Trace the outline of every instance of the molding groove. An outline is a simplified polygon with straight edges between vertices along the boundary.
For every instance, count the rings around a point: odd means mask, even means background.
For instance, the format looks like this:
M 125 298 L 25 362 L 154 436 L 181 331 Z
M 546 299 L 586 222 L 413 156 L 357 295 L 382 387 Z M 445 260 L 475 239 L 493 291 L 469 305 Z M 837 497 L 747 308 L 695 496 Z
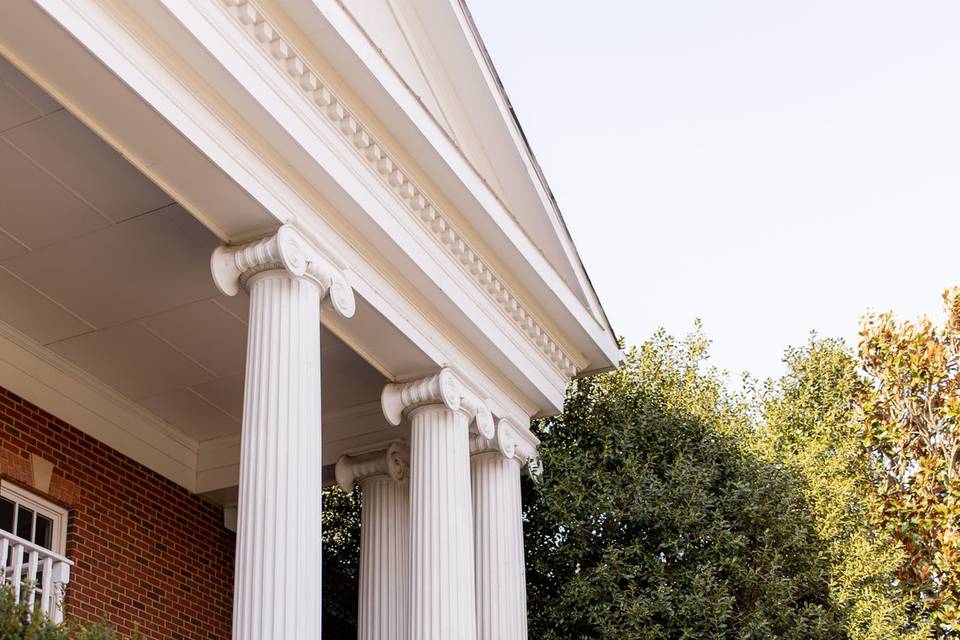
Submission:
M 533 315 L 510 290 L 503 280 L 482 259 L 450 222 L 449 218 L 411 177 L 411 173 L 400 165 L 355 114 L 267 18 L 264 11 L 248 0 L 220 0 L 231 16 L 252 38 L 261 50 L 270 56 L 290 80 L 311 102 L 319 113 L 334 126 L 341 136 L 402 202 L 410 214 L 421 223 L 461 267 L 485 292 L 559 372 L 568 378 L 573 376 L 579 371 L 574 361 Z

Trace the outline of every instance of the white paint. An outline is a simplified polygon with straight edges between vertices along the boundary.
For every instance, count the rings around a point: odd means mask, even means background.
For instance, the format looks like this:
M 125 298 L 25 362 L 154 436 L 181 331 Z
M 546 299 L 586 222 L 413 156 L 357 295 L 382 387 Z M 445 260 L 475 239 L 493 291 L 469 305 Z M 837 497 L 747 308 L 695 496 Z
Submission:
M 11 568 L 0 573 L 0 585 L 8 584 L 13 593 L 15 602 L 27 602 L 30 609 L 38 605 L 40 612 L 58 624 L 64 620 L 63 597 L 70 578 L 70 569 L 72 562 L 63 556 L 18 537 L 11 533 L 0 530 L 0 566 Z M 37 577 L 41 570 L 43 578 L 38 587 L 30 586 L 38 584 Z
M 509 210 L 474 168 L 405 82 L 340 2 L 309 3 L 296 0 L 280 0 L 281 4 L 294 18 L 316 47 L 335 64 L 350 68 L 352 85 L 364 88 L 363 97 L 381 120 L 390 123 L 395 134 L 418 141 L 406 149 L 457 204 L 461 212 L 483 237 L 496 244 L 498 256 L 507 264 L 511 275 L 521 279 L 537 291 L 536 299 L 549 308 L 549 319 L 561 323 L 566 333 L 590 359 L 590 369 L 609 367 L 617 362 L 617 345 L 594 297 L 588 310 L 544 255 L 542 227 L 528 234 L 516 221 L 525 212 Z M 462 16 L 449 15 L 453 4 L 430 6 L 423 12 L 430 15 L 431 27 L 446 47 L 464 37 L 472 38 L 462 30 L 467 26 Z M 535 169 L 528 166 L 513 173 L 533 177 Z M 462 66 L 454 70 L 455 75 L 471 73 L 469 68 Z M 560 218 L 555 213 L 554 228 L 562 232 Z M 472 115 L 478 105 L 472 96 L 469 110 Z M 449 61 L 450 51 L 445 49 L 444 58 Z M 540 215 L 547 215 L 540 206 L 528 210 L 540 209 Z M 523 142 L 517 130 L 515 141 Z M 576 260 L 572 245 L 569 256 Z M 504 121 L 491 125 L 502 128 Z M 442 21 L 449 16 L 454 23 Z
M 261 640 L 266 637 L 305 640 L 315 638 L 321 622 L 321 493 L 320 302 L 327 291 L 317 277 L 310 277 L 313 254 L 294 230 L 284 226 L 277 235 L 237 248 L 217 248 L 211 260 L 215 280 L 222 291 L 235 293 L 241 283 L 251 293 L 242 435 L 234 595 L 233 640 Z
M 469 463 L 469 437 L 471 421 L 485 422 L 488 415 L 479 410 L 477 398 L 447 368 L 436 375 L 409 383 L 386 385 L 383 394 L 384 413 L 391 422 L 399 421 L 398 411 L 406 414 L 411 423 L 410 558 L 411 565 L 410 596 L 410 637 L 419 640 L 475 640 L 476 624 L 472 517 Z
M 69 510 L 18 485 L 0 478 L 0 496 L 12 501 L 46 517 L 52 521 L 52 527 L 50 545 L 50 550 L 56 554 L 65 555 L 68 526 Z M 32 456 L 32 462 L 36 463 L 36 458 Z M 1 562 L 0 566 L 4 566 Z
M 394 443 L 388 449 L 360 455 L 342 457 L 336 464 L 337 481 L 346 492 L 352 490 L 354 481 L 359 482 L 362 494 L 361 537 L 358 618 L 358 640 L 408 640 L 409 636 L 410 574 L 409 520 L 410 510 L 408 472 L 409 451 Z
M 534 457 L 534 450 L 518 439 L 516 430 L 505 420 L 498 424 L 496 438 L 491 441 L 475 435 L 471 441 L 471 473 L 474 525 L 478 640 L 527 640 L 526 591 L 520 484 L 521 468 Z

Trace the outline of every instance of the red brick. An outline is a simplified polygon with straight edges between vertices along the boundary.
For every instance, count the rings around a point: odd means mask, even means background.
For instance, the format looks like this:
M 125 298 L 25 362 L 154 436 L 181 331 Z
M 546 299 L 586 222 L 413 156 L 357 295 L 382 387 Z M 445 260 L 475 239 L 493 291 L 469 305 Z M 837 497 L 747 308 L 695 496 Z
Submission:
M 66 554 L 75 562 L 65 602 L 68 617 L 84 622 L 101 621 L 105 616 L 122 632 L 131 633 L 136 629 L 150 640 L 229 640 L 232 606 L 234 535 L 222 527 L 222 510 L 0 387 L 0 475 L 29 487 L 32 481 L 31 453 L 54 463 L 54 472 L 47 496 L 70 508 Z

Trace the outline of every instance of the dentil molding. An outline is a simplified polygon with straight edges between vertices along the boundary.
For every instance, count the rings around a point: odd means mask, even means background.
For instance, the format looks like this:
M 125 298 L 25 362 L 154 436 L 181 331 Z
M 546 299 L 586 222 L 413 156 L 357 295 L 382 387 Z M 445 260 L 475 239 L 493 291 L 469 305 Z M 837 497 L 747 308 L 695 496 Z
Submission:
M 536 347 L 564 376 L 571 377 L 576 374 L 577 368 L 572 359 L 514 294 L 490 266 L 486 264 L 458 231 L 450 224 L 450 219 L 411 177 L 411 173 L 396 160 L 330 86 L 269 20 L 263 10 L 248 0 L 221 0 L 233 18 L 282 69 L 290 80 L 310 101 L 323 118 L 331 122 L 342 137 L 401 200 L 409 213 L 423 225 L 463 269 L 490 297 Z
M 354 455 L 345 455 L 340 457 L 335 466 L 335 476 L 337 483 L 344 492 L 348 493 L 352 492 L 354 483 L 369 478 L 379 476 L 388 476 L 399 482 L 406 480 L 408 476 L 409 466 L 409 452 L 406 447 L 398 443 L 393 443 L 387 449 Z
M 381 403 L 384 415 L 390 424 L 397 426 L 401 424 L 404 413 L 417 407 L 432 404 L 442 404 L 452 411 L 463 410 L 476 426 L 476 431 L 485 438 L 494 438 L 495 428 L 492 414 L 485 400 L 468 390 L 464 384 L 450 368 L 444 368 L 438 374 L 407 383 L 390 383 L 385 386 L 381 395 Z
M 274 235 L 242 245 L 217 247 L 211 255 L 211 269 L 216 286 L 224 295 L 233 296 L 256 274 L 267 270 L 284 269 L 295 277 L 303 277 L 314 281 L 321 289 L 321 298 L 329 294 L 332 305 L 337 312 L 346 318 L 352 317 L 356 307 L 354 292 L 341 271 L 305 239 L 300 232 L 290 225 L 283 225 Z

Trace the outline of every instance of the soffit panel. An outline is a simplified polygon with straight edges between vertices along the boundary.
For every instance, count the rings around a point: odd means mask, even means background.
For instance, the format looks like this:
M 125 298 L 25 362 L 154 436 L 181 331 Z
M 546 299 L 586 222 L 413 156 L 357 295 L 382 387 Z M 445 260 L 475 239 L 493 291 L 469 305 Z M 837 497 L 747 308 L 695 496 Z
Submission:
M 40 344 L 50 343 L 92 331 L 92 327 L 27 284 L 4 269 L 0 269 L 0 320 L 18 329 Z
M 242 410 L 248 306 L 247 293 L 228 298 L 217 293 L 210 276 L 209 255 L 221 240 L 28 79 L 0 57 L 0 122 L 9 126 L 0 135 L 0 320 L 147 410 L 197 442 L 239 434 Z M 386 378 L 328 329 L 322 329 L 322 391 L 324 416 L 362 415 L 356 430 L 350 420 L 334 422 L 328 435 L 339 442 L 388 427 L 376 404 Z M 376 311 L 363 302 L 359 308 L 360 323 L 373 322 Z M 27 241 L 21 243 L 6 234 L 12 229 Z
M 0 260 L 20 254 L 30 250 L 27 246 L 18 241 L 0 228 Z
M 142 324 L 162 339 L 183 353 L 187 353 L 199 364 L 216 376 L 235 374 L 244 371 L 247 333 L 246 316 L 239 317 L 224 307 L 222 302 L 226 297 L 203 300 L 172 309 L 143 319 Z
M 203 383 L 192 385 L 190 389 L 212 404 L 238 420 L 242 419 L 243 403 L 244 373 L 220 377 Z
M 172 199 L 147 179 L 119 154 L 64 109 L 6 132 L 3 137 L 45 171 L 54 176 L 70 190 L 114 223 L 172 204 Z
M 176 426 L 195 439 L 202 441 L 240 432 L 241 426 L 240 419 L 232 416 L 189 388 L 179 388 L 164 393 L 144 398 L 139 403 L 159 417 Z
M 50 344 L 49 348 L 121 393 L 134 400 L 139 400 L 150 395 L 209 380 L 212 376 L 189 357 L 179 352 L 138 323 L 126 323 Z
M 38 87 L 5 59 L 0 56 L 0 131 L 19 125 L 51 112 L 62 109 L 61 105 L 54 100 Z
M 219 241 L 179 205 L 171 205 L 164 209 L 134 218 L 95 233 L 88 234 L 3 261 L 2 265 L 95 327 L 107 327 L 215 296 L 217 292 L 209 274 L 209 255 Z M 69 265 L 69 274 L 64 273 L 64 265 Z
M 224 128 L 223 122 L 198 121 L 185 117 L 168 121 L 161 112 L 165 108 L 182 108 L 182 103 L 172 103 L 177 86 L 140 84 L 135 88 L 120 79 L 117 68 L 104 65 L 105 58 L 122 67 L 126 77 L 149 83 L 150 73 L 156 71 L 157 60 L 129 59 L 117 48 L 131 44 L 133 34 L 99 30 L 107 26 L 97 21 L 104 16 L 103 4 L 82 2 L 72 7 L 81 26 L 72 24 L 91 40 L 81 44 L 51 16 L 57 11 L 70 11 L 69 3 L 40 1 L 28 2 L 0 2 L 0 52 L 11 59 L 0 61 L 0 80 L 36 107 L 39 114 L 65 106 L 113 148 L 122 150 L 137 168 L 200 219 L 221 238 L 269 229 L 277 220 L 253 197 L 238 186 L 216 162 L 211 162 L 197 147 L 194 139 L 208 139 Z M 27 68 L 29 76 L 39 78 L 48 95 L 20 71 Z M 200 100 L 189 94 L 183 98 L 193 106 Z M 122 44 L 110 38 L 120 37 Z M 101 47 L 91 46 L 95 40 Z
M 106 227 L 111 222 L 77 197 L 4 139 L 0 141 L 0 190 L 4 195 L 0 208 L 3 213 L 2 230 L 25 246 L 35 249 Z
M 0 131 L 4 131 L 39 117 L 41 113 L 10 86 L 4 82 L 0 82 Z

